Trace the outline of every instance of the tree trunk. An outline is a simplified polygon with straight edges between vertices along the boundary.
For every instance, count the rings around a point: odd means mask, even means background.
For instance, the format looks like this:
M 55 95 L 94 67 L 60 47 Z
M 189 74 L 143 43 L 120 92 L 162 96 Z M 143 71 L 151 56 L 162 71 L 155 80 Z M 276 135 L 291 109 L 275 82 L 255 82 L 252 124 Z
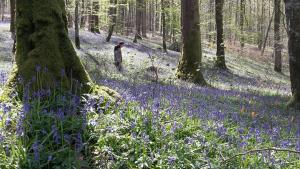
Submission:
M 281 46 L 280 28 L 280 24 L 281 14 L 280 10 L 281 4 L 281 0 L 274 0 L 274 11 L 275 9 L 274 18 L 274 53 L 275 63 L 274 70 L 277 72 L 281 72 L 282 70 L 282 63 Z
M 147 1 L 143 1 L 142 6 L 142 35 L 145 39 L 147 36 L 147 6 L 146 8 L 147 4 Z
M 43 77 L 39 76 L 37 80 L 31 82 L 36 87 L 45 89 L 46 88 L 55 86 L 57 82 L 62 81 L 63 88 L 70 89 L 75 79 L 77 81 L 85 86 L 91 81 L 80 60 L 77 56 L 76 53 L 68 36 L 68 31 L 67 26 L 68 24 L 66 15 L 65 4 L 63 0 L 53 0 L 49 1 L 39 0 L 17 0 L 16 6 L 17 12 L 16 26 L 17 30 L 17 47 L 16 58 L 17 70 L 15 78 L 21 76 L 26 83 L 32 81 L 30 80 L 38 74 L 36 73 L 43 74 Z M 66 72 L 63 75 L 62 72 Z
M 117 0 L 110 0 L 110 5 L 111 5 L 109 9 L 109 16 L 111 20 L 111 22 L 110 20 L 111 24 L 109 30 L 108 35 L 106 39 L 106 42 L 109 42 L 113 33 L 117 20 L 117 10 L 116 5 L 118 4 Z
M 183 47 L 182 55 L 179 63 L 177 73 L 177 77 L 184 80 L 187 80 L 200 85 L 206 85 L 204 78 L 201 71 L 201 60 L 202 56 L 201 45 L 200 20 L 199 11 L 199 0 L 181 0 L 181 5 L 182 25 Z
M 161 0 L 161 4 L 162 16 L 162 23 L 163 39 L 163 51 L 166 52 L 167 52 L 166 37 L 166 22 L 165 7 L 165 1 L 163 0 Z
M 286 16 L 288 28 L 288 32 L 289 40 L 288 44 L 289 52 L 290 72 L 291 86 L 293 97 L 289 104 L 289 106 L 295 106 L 299 109 L 300 101 L 300 19 L 299 21 L 300 15 L 300 2 L 297 0 L 285 0 L 285 6 Z
M 216 22 L 217 38 L 217 54 L 216 52 L 217 58 L 215 66 L 218 67 L 216 68 L 226 69 L 225 56 L 224 42 L 223 25 L 223 12 L 224 0 L 215 0 L 215 18 Z
M 10 0 L 10 9 L 11 17 L 10 28 L 11 36 L 14 42 L 13 41 L 13 45 L 12 52 L 15 53 L 16 47 L 16 37 L 15 22 L 15 16 L 16 18 L 15 14 L 16 10 L 15 11 L 16 5 L 16 4 L 15 0 Z
M 92 13 L 91 18 L 92 16 L 91 21 L 92 23 L 91 27 L 90 31 L 91 29 L 91 32 L 96 33 L 100 33 L 99 26 L 99 8 L 100 10 L 99 1 L 97 0 L 93 0 L 92 5 Z
M 240 34 L 240 42 L 241 48 L 243 48 L 245 44 L 244 29 L 245 12 L 245 0 L 241 0 L 240 5 L 240 29 L 241 33 Z
M 133 41 L 135 43 L 137 43 L 137 40 L 140 39 L 141 39 L 141 35 L 142 19 L 142 15 L 143 11 L 142 10 L 143 0 L 136 0 L 136 32 L 135 37 Z
M 86 8 L 85 10 L 86 7 L 85 0 L 81 0 L 81 17 L 80 21 L 81 19 L 80 24 L 80 28 L 84 28 L 86 24 Z
M 79 29 L 79 0 L 76 0 L 75 3 L 75 45 L 77 49 L 80 49 L 80 44 Z
M 67 8 L 66 11 L 67 9 L 67 16 L 68 24 L 68 28 L 72 28 L 73 26 L 73 17 L 71 13 L 72 5 L 72 1 L 70 0 L 66 0 L 66 4 Z
M 264 55 L 265 50 L 267 42 L 269 35 L 269 31 L 270 33 L 271 25 L 273 20 L 274 14 L 274 10 L 270 19 L 266 34 L 263 42 L 261 55 Z

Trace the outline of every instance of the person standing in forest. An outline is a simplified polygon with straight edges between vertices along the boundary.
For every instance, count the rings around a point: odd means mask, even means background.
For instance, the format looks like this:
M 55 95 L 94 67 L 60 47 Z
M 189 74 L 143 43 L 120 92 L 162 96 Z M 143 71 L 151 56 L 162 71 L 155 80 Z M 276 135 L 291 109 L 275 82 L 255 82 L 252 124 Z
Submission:
M 122 71 L 123 67 L 122 66 L 122 53 L 121 49 L 124 45 L 124 42 L 120 42 L 116 47 L 115 45 L 114 52 L 114 63 L 116 67 L 118 70 L 118 71 Z

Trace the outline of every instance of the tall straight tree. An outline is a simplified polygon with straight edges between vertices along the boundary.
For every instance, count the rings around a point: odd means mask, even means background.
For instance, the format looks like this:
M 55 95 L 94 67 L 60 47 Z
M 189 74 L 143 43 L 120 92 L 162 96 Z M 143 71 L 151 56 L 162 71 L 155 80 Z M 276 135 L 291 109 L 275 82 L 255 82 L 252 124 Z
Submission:
M 15 22 L 15 15 L 16 9 L 15 11 L 16 5 L 16 4 L 15 0 L 10 0 L 10 7 L 11 19 L 10 28 L 11 36 L 13 40 L 14 41 L 13 46 L 12 52 L 15 53 L 16 47 L 16 37 Z
M 135 44 L 139 38 L 140 40 L 141 38 L 141 32 L 142 24 L 143 8 L 143 4 L 144 0 L 136 0 L 136 17 L 135 15 L 136 21 L 136 30 L 135 37 L 133 41 Z
M 77 49 L 80 49 L 80 44 L 79 29 L 79 2 L 80 4 L 79 0 L 75 0 L 75 45 Z
M 20 76 L 27 82 L 31 81 L 32 77 L 36 76 L 36 71 L 44 72 L 46 67 L 48 69 L 42 79 L 39 79 L 39 83 L 32 83 L 44 88 L 53 87 L 57 81 L 60 81 L 63 77 L 63 88 L 69 88 L 73 80 L 76 80 L 85 86 L 91 81 L 79 58 L 78 58 L 68 35 L 67 20 L 64 0 L 16 0 L 16 15 L 17 45 L 16 58 L 17 70 L 14 79 Z M 65 72 L 62 76 L 61 72 Z
M 163 41 L 163 51 L 166 52 L 167 52 L 166 37 L 166 17 L 165 4 L 165 0 L 161 0 L 161 4 L 162 16 L 162 27 L 163 39 L 162 37 Z
M 290 70 L 291 88 L 293 96 L 292 100 L 290 101 L 289 106 L 296 106 L 298 109 L 300 105 L 300 18 L 300 1 L 298 0 L 285 0 L 285 8 L 286 16 L 288 31 L 289 43 L 288 41 L 289 56 Z
M 281 46 L 280 28 L 281 13 L 280 9 L 281 5 L 281 0 L 274 0 L 274 35 L 274 53 L 275 63 L 274 70 L 277 72 L 281 72 L 282 70 L 282 63 Z
M 201 69 L 201 61 L 202 57 L 201 44 L 200 21 L 199 10 L 199 0 L 181 0 L 181 5 L 182 25 L 183 47 L 181 59 L 180 59 L 177 71 L 177 77 L 184 80 L 190 81 L 197 84 L 201 85 L 205 85 L 207 84 L 202 74 Z
M 90 23 L 89 22 L 90 26 L 90 28 L 89 26 L 91 32 L 96 33 L 100 33 L 99 26 L 99 8 L 100 10 L 99 0 L 92 0 L 92 4 L 90 5 L 92 5 L 91 14 L 89 17 Z
M 243 48 L 245 44 L 244 26 L 245 16 L 245 2 L 246 4 L 245 0 L 241 0 L 240 3 L 240 33 L 241 31 L 240 36 L 240 42 L 241 48 Z
M 217 39 L 217 51 L 216 56 L 217 54 L 217 59 L 215 65 L 217 67 L 222 69 L 226 69 L 225 56 L 224 42 L 223 25 L 223 12 L 224 0 L 215 0 L 215 19 L 216 23 Z
M 113 33 L 114 29 L 116 25 L 117 19 L 117 7 L 118 1 L 116 0 L 110 0 L 109 14 L 110 20 L 110 25 L 108 35 L 106 39 L 106 42 L 109 42 Z

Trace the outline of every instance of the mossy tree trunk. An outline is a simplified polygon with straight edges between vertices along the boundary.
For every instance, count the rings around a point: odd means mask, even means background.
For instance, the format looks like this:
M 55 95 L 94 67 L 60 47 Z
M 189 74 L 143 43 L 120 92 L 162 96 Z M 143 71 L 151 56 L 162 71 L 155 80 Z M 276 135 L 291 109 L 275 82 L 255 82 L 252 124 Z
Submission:
M 217 51 L 216 56 L 217 54 L 217 59 L 215 65 L 218 68 L 223 69 L 227 69 L 225 61 L 225 50 L 224 45 L 223 22 L 223 12 L 224 0 L 215 0 L 215 19 L 216 23 L 217 39 Z
M 193 82 L 202 85 L 206 85 L 204 78 L 201 71 L 201 60 L 202 56 L 201 45 L 200 21 L 199 12 L 199 0 L 181 0 L 182 24 L 183 47 L 182 54 L 178 67 L 177 73 L 177 77 L 181 79 Z
M 20 76 L 24 79 L 25 82 L 30 82 L 32 78 L 37 75 L 36 71 L 46 72 L 42 79 L 39 79 L 39 87 L 46 88 L 54 86 L 57 81 L 64 80 L 63 87 L 69 88 L 72 81 L 75 80 L 84 85 L 90 83 L 90 78 L 84 68 L 80 60 L 77 56 L 72 44 L 68 36 L 66 11 L 64 0 L 20 0 L 16 0 L 16 5 L 17 39 L 17 44 L 16 59 L 17 69 L 15 77 Z M 64 75 L 61 74 L 65 71 Z
M 285 5 L 286 17 L 288 26 L 288 30 L 289 42 L 288 41 L 289 54 L 290 72 L 291 86 L 293 97 L 289 104 L 289 106 L 295 106 L 300 109 L 300 18 L 300 2 L 297 0 L 285 0 Z

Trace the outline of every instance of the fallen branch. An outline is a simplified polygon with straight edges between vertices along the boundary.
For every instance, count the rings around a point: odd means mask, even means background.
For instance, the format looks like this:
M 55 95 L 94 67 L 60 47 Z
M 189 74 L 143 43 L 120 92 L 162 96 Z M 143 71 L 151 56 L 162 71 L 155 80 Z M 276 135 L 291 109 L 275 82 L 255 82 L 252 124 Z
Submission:
M 222 161 L 222 163 L 225 163 L 239 156 L 241 156 L 254 153 L 259 152 L 270 151 L 283 152 L 287 152 L 296 154 L 300 154 L 300 151 L 293 150 L 287 149 L 283 149 L 272 147 L 271 148 L 267 148 L 257 149 L 246 151 L 247 152 L 237 154 L 229 158 Z

